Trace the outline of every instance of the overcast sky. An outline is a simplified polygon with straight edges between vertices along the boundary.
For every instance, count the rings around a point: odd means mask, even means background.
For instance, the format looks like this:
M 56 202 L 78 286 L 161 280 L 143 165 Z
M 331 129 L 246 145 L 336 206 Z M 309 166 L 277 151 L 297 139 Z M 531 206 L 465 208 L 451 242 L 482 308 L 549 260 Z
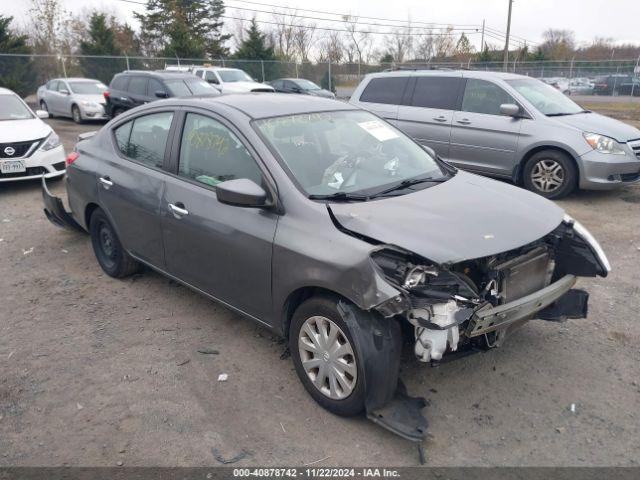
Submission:
M 559 28 L 573 30 L 578 43 L 587 43 L 595 37 L 611 37 L 620 42 L 640 43 L 640 0 L 609 0 L 605 2 L 598 0 L 514 0 L 511 33 L 532 42 L 540 42 L 543 31 L 548 28 Z M 481 24 L 484 19 L 489 27 L 505 32 L 506 26 L 508 0 L 356 0 L 285 0 L 254 0 L 257 2 L 302 8 L 390 19 L 406 19 L 408 15 L 414 21 L 450 24 Z M 143 11 L 144 7 L 117 0 L 62 0 L 68 10 L 78 12 L 87 9 L 97 8 L 113 12 L 135 25 L 132 16 L 133 11 Z M 16 1 L 0 0 L 0 14 L 14 16 L 19 23 L 26 22 L 29 0 Z M 252 16 L 249 12 L 234 11 L 233 6 L 269 10 L 273 8 L 227 0 L 226 4 L 228 16 Z M 469 36 L 477 48 L 480 43 L 480 34 Z M 258 19 L 270 20 L 269 14 L 258 14 Z M 486 38 L 494 45 L 500 44 L 501 40 Z M 334 27 L 339 25 L 317 21 L 316 23 Z M 298 12 L 310 16 L 324 16 L 308 12 Z

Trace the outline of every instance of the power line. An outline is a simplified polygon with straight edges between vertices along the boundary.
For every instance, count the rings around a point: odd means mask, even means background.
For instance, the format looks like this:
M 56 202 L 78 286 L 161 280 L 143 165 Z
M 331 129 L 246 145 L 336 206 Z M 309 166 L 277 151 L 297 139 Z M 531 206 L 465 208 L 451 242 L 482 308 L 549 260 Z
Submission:
M 332 22 L 346 23 L 345 19 L 333 19 L 310 16 L 302 15 L 295 13 L 282 12 L 259 10 L 248 8 L 239 7 L 227 5 L 227 8 L 244 11 L 249 11 L 255 13 L 262 13 L 285 16 L 307 20 L 316 20 Z M 400 25 L 386 24 L 365 22 L 361 22 L 358 17 L 349 17 L 354 19 L 354 24 L 383 27 L 404 28 L 409 30 L 414 29 L 425 29 L 426 27 L 408 24 L 406 26 Z M 448 26 L 447 29 L 451 28 L 451 30 L 460 31 L 467 31 L 476 32 L 480 29 L 477 27 L 456 27 Z

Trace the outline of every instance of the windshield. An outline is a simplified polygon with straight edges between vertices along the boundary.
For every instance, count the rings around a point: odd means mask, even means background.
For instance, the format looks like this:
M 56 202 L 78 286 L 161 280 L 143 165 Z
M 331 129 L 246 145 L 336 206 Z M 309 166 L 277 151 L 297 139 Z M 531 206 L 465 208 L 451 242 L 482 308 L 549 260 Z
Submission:
M 185 97 L 197 95 L 217 94 L 217 90 L 207 82 L 195 78 L 191 79 L 169 80 L 165 82 L 172 95 L 178 97 Z
M 244 81 L 254 82 L 252 78 L 242 70 L 217 70 L 218 75 L 219 75 L 223 82 L 231 83 L 235 82 Z
M 518 79 L 516 80 L 507 80 L 507 83 L 511 85 L 516 91 L 532 104 L 542 113 L 546 115 L 567 115 L 584 112 L 584 109 L 575 103 L 558 90 L 551 86 L 535 79 Z
M 294 82 L 302 89 L 305 90 L 318 90 L 322 89 L 319 86 L 312 82 L 308 80 L 303 79 L 299 79 Z
M 99 82 L 68 82 L 70 88 L 72 93 L 81 94 L 90 94 L 101 95 L 107 88 L 105 85 Z
M 0 95 L 0 120 L 17 120 L 32 119 L 33 117 L 32 113 L 20 99 L 15 95 Z
M 197 79 L 193 80 L 184 80 L 187 86 L 193 95 L 201 95 L 214 94 L 219 93 L 212 85 L 205 81 Z
M 363 195 L 376 195 L 408 179 L 428 178 L 444 180 L 446 172 L 425 150 L 398 130 L 372 114 L 362 111 L 338 111 L 334 112 L 321 112 L 263 119 L 256 122 L 258 129 L 277 152 L 297 182 L 308 195 L 327 195 L 358 192 Z

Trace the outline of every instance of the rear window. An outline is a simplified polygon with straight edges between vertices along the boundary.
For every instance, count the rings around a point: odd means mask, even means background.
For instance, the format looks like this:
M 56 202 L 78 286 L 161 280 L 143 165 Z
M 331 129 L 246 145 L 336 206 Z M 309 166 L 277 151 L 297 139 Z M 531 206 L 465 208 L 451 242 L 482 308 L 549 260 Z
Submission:
M 123 75 L 114 77 L 110 85 L 110 88 L 116 90 L 126 90 L 127 85 L 130 77 L 122 76 Z
M 440 109 L 455 110 L 461 82 L 462 78 L 433 76 L 434 77 L 418 77 L 416 83 L 411 102 L 412 106 Z
M 408 81 L 408 77 L 386 77 L 382 78 L 375 78 L 371 80 L 364 90 L 360 98 L 361 102 L 389 104 L 396 105 L 400 105 L 405 88 Z
M 162 112 L 139 117 L 116 128 L 114 132 L 117 146 L 123 155 L 131 159 L 151 167 L 162 168 L 165 150 L 169 132 L 173 116 L 173 112 Z
M 132 77 L 128 87 L 128 91 L 133 94 L 146 96 L 147 88 L 147 77 Z

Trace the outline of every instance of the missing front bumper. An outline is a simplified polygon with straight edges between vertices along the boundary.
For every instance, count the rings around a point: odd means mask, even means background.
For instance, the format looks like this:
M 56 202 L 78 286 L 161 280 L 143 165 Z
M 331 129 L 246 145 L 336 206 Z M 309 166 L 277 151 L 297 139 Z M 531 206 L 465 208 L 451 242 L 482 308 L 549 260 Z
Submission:
M 65 209 L 62 200 L 51 193 L 47 187 L 45 178 L 43 175 L 42 182 L 42 191 L 44 206 L 44 212 L 48 220 L 55 225 L 62 228 L 66 228 L 83 232 L 84 230 Z
M 572 275 L 567 275 L 538 291 L 508 303 L 494 307 L 490 305 L 481 308 L 474 313 L 466 332 L 467 337 L 474 337 L 495 331 L 506 327 L 518 321 L 533 318 L 536 313 L 551 305 L 569 292 L 576 282 L 576 277 Z M 586 300 L 584 308 L 586 312 Z

